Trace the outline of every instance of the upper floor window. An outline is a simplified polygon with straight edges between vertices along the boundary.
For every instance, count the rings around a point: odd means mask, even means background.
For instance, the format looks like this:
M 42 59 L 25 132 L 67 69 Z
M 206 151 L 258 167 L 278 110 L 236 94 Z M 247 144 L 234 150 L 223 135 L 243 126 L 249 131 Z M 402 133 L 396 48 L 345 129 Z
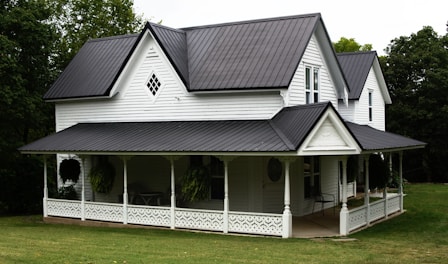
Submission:
M 372 122 L 373 120 L 373 95 L 372 91 L 369 91 L 368 96 L 368 102 L 369 106 L 368 108 L 369 118 L 369 122 Z
M 313 67 L 306 67 L 305 70 L 305 88 L 306 104 L 316 103 L 319 102 L 320 81 L 319 78 L 319 68 Z

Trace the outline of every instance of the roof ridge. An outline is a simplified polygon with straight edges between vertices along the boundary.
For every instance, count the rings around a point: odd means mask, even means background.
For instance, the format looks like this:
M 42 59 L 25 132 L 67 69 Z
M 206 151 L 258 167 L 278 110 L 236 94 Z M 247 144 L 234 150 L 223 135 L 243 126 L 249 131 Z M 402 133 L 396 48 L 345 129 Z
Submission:
M 137 37 L 141 34 L 139 33 L 131 33 L 133 34 L 128 34 L 113 36 L 103 37 L 90 39 L 86 42 L 96 42 L 112 40 L 119 39 L 129 38 L 136 37 Z
M 358 51 L 348 52 L 344 52 L 336 53 L 337 56 L 355 55 L 366 54 L 373 54 L 373 53 L 377 54 L 376 50 L 371 50 L 373 51 Z
M 322 14 L 318 13 L 310 13 L 308 14 L 296 15 L 284 16 L 265 18 L 261 18 L 248 20 L 244 20 L 232 22 L 228 22 L 212 24 L 196 26 L 181 28 L 179 29 L 182 30 L 188 31 L 193 30 L 211 28 L 215 28 L 229 26 L 256 23 L 275 21 L 292 19 L 301 18 L 312 17 L 316 17 L 320 18 Z

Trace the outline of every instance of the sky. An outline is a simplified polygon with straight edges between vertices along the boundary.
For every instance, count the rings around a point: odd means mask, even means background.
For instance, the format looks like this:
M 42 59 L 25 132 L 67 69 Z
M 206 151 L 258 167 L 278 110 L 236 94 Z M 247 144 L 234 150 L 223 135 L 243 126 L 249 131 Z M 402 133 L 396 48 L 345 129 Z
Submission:
M 408 36 L 419 31 L 425 26 L 430 26 L 440 35 L 446 35 L 448 16 L 448 0 L 428 0 L 424 1 L 418 0 L 372 0 L 368 1 L 360 0 L 271 0 L 226 0 L 222 1 L 204 0 L 134 0 L 134 8 L 136 13 L 153 22 L 160 22 L 167 27 L 179 28 L 266 18 L 314 13 L 321 13 L 326 28 L 332 42 L 336 42 L 342 37 L 353 38 L 360 44 L 372 44 L 379 55 L 385 55 L 384 50 L 390 43 L 392 39 L 402 36 Z

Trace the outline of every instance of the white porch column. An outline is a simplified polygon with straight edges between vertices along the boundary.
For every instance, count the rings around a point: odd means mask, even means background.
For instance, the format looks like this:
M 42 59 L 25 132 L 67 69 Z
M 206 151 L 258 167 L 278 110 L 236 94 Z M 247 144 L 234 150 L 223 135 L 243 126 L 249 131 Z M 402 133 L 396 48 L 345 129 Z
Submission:
M 404 212 L 404 200 L 403 183 L 403 171 L 402 167 L 403 159 L 403 153 L 401 150 L 399 153 L 399 187 L 400 205 L 400 212 Z
M 370 189 L 369 182 L 369 155 L 367 155 L 364 157 L 365 165 L 365 197 L 366 215 L 366 219 L 367 225 L 370 225 L 370 202 L 369 198 L 370 194 L 369 187 Z
M 48 217 L 48 207 L 47 203 L 48 197 L 48 192 L 47 175 L 47 156 L 45 155 L 43 156 L 44 168 L 44 182 L 43 195 L 44 193 L 43 200 L 43 215 L 44 217 Z
M 128 184 L 127 179 L 128 181 L 127 172 L 127 164 L 128 160 L 132 157 L 128 156 L 122 156 L 121 158 L 123 162 L 123 224 L 128 224 Z
M 228 233 L 229 229 L 229 191 L 229 174 L 228 172 L 229 162 L 233 160 L 234 158 L 235 157 L 227 156 L 219 156 L 218 158 L 223 162 L 224 166 L 224 200 L 223 209 L 224 207 L 223 214 L 223 233 Z
M 81 160 L 81 164 L 82 168 L 81 173 L 81 182 L 82 186 L 81 195 L 81 220 L 84 221 L 85 221 L 85 156 L 79 156 L 79 157 Z
M 340 213 L 340 235 L 344 236 L 348 234 L 349 230 L 349 214 L 347 206 L 347 156 L 343 156 L 341 162 L 342 160 L 342 207 Z
M 175 229 L 175 215 L 176 203 L 175 184 L 175 176 L 174 161 L 179 158 L 175 156 L 169 156 L 168 159 L 170 162 L 170 182 L 171 186 L 170 205 L 170 216 L 171 214 L 170 223 L 170 227 L 171 229 Z
M 387 189 L 387 181 L 384 186 L 383 194 L 384 202 L 384 211 L 385 219 L 389 218 L 388 217 L 388 206 Z M 393 172 L 392 165 L 392 153 L 389 153 L 388 156 L 388 162 L 389 172 L 391 176 Z
M 290 208 L 290 165 L 291 159 L 287 158 L 284 158 L 283 161 L 284 161 L 285 169 L 285 175 L 284 196 L 284 201 L 283 222 L 283 231 L 282 236 L 283 238 L 287 238 L 292 237 L 292 214 Z

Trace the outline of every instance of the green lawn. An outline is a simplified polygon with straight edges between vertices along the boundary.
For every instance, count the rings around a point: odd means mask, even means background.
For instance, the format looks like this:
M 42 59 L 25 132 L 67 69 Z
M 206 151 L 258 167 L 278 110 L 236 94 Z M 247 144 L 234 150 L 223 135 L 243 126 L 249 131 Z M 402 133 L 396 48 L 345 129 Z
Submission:
M 0 263 L 182 263 L 354 263 L 446 263 L 448 259 L 448 185 L 418 184 L 406 186 L 405 214 L 350 236 L 357 240 L 349 242 L 337 242 L 330 239 L 309 240 L 305 239 L 288 239 L 257 237 L 247 237 L 152 229 L 136 229 L 85 227 L 42 223 L 41 216 L 0 217 Z

